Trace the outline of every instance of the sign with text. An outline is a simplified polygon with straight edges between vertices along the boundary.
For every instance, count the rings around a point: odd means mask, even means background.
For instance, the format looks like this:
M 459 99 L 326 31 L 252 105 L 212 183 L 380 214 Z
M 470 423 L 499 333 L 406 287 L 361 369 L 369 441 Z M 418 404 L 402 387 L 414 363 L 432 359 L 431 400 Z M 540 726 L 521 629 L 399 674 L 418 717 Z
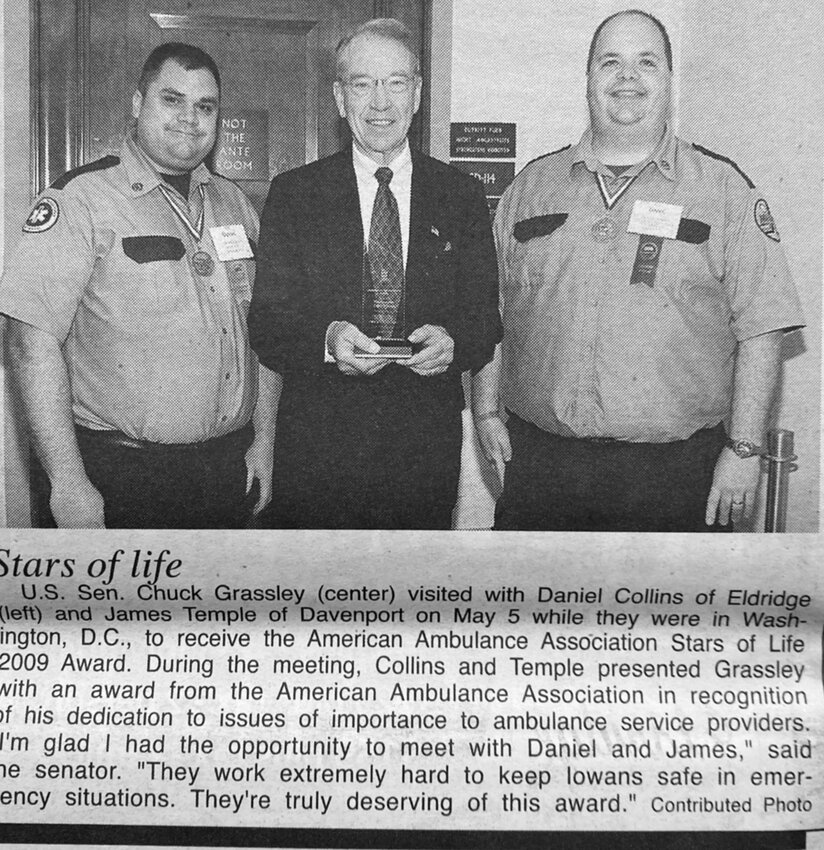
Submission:
M 514 179 L 515 166 L 513 162 L 458 161 L 452 159 L 451 164 L 460 170 L 478 179 L 483 184 L 486 198 L 500 198 L 504 191 Z
M 271 178 L 269 174 L 268 137 L 268 113 L 264 110 L 228 110 L 221 118 L 218 140 L 215 152 L 215 165 L 218 173 L 233 180 L 252 180 L 267 181 Z
M 514 158 L 516 154 L 516 125 L 512 123 L 490 122 L 452 122 L 451 127 L 450 156 L 458 158 Z

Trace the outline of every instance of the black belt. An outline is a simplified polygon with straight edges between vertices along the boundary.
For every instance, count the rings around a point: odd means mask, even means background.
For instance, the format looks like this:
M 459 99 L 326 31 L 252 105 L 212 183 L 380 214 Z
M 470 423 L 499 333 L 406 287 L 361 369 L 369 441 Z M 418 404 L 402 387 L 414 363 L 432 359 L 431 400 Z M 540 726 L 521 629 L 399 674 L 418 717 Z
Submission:
M 145 451 L 162 452 L 210 451 L 232 442 L 251 438 L 253 434 L 253 426 L 250 422 L 239 429 L 224 435 L 199 442 L 189 443 L 161 443 L 137 439 L 117 430 L 107 429 L 91 429 L 75 424 L 76 431 L 81 439 L 102 444 L 110 447 L 125 448 Z
M 640 443 L 633 441 L 622 440 L 614 437 L 600 436 L 582 436 L 564 435 L 547 431 L 515 414 L 506 407 L 507 416 L 516 426 L 520 426 L 524 430 L 533 429 L 555 439 L 573 441 L 596 445 L 623 445 L 628 446 L 651 445 L 670 445 L 670 443 Z M 688 437 L 681 440 L 672 441 L 672 444 L 684 442 L 705 433 L 709 434 L 723 428 L 723 422 L 717 425 L 706 427 L 698 430 Z

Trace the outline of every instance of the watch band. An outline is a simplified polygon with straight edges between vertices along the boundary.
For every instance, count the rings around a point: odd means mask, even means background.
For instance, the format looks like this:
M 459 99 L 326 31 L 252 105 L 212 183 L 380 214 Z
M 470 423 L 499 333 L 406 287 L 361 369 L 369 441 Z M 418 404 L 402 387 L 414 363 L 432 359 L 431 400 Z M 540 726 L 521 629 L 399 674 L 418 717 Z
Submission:
M 734 452 L 740 458 L 744 459 L 755 456 L 760 456 L 765 454 L 766 450 L 754 441 L 746 438 L 733 438 L 728 436 L 725 442 L 725 446 Z

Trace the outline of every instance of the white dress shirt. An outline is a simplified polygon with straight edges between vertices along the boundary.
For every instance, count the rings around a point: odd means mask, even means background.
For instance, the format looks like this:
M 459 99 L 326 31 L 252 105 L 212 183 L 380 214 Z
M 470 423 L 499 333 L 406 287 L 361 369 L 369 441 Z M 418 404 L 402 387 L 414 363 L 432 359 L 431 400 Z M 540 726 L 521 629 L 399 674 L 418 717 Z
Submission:
M 412 176 L 412 159 L 408 140 L 402 150 L 388 165 L 393 174 L 389 187 L 396 199 L 398 207 L 401 234 L 404 270 L 407 264 L 410 224 Z M 356 178 L 364 238 L 364 252 L 368 249 L 373 207 L 378 188 L 378 182 L 374 174 L 381 165 L 369 157 L 353 144 L 353 161 Z M 325 344 L 324 348 L 325 362 L 335 362 Z M 333 323 L 333 321 L 327 329 L 326 340 Z

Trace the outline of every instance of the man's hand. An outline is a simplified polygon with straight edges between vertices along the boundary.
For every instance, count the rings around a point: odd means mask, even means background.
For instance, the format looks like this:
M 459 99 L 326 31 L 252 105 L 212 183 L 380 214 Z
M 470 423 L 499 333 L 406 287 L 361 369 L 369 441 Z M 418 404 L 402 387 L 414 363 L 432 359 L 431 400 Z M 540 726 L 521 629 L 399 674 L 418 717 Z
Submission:
M 717 519 L 721 525 L 727 525 L 730 520 L 734 523 L 751 516 L 755 507 L 756 491 L 760 475 L 760 457 L 740 458 L 729 448 L 724 448 L 715 467 L 712 487 L 708 499 L 705 519 L 706 525 L 713 525 Z
M 498 415 L 485 415 L 473 418 L 482 453 L 488 462 L 494 465 L 502 484 L 504 479 L 505 464 L 511 460 L 512 453 L 508 430 Z
M 422 376 L 433 376 L 444 372 L 451 365 L 454 355 L 454 340 L 442 326 L 425 325 L 409 333 L 408 340 L 414 344 L 421 344 L 422 347 L 412 358 L 398 362 Z
M 75 528 L 80 529 L 105 528 L 104 502 L 102 496 L 87 477 L 85 475 L 75 478 L 57 479 L 51 484 L 50 507 L 58 528 Z
M 348 375 L 372 375 L 379 371 L 391 361 L 384 358 L 366 358 L 356 356 L 356 351 L 366 352 L 374 355 L 380 351 L 380 346 L 351 323 L 343 321 L 332 322 L 328 330 L 326 342 L 328 351 L 335 360 L 340 371 Z
M 259 494 L 253 510 L 253 516 L 259 515 L 272 499 L 273 487 L 273 444 L 271 440 L 264 438 L 256 438 L 246 453 L 245 458 L 247 472 L 246 495 L 250 493 L 255 480 L 258 480 Z

